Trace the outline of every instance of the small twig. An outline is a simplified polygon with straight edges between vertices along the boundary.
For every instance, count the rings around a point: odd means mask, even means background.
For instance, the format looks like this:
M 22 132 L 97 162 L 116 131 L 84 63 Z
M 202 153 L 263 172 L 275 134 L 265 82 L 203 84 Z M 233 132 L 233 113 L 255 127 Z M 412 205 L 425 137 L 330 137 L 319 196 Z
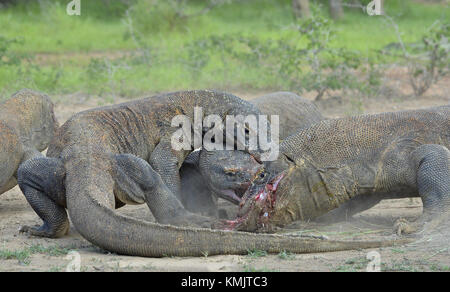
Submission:
M 404 43 L 400 33 L 398 24 L 394 21 L 392 17 L 391 17 L 385 13 L 381 16 L 384 16 L 390 23 L 394 29 L 395 30 L 395 34 L 399 44 L 400 44 L 403 54 L 404 57 L 408 59 L 409 55 L 407 51 Z

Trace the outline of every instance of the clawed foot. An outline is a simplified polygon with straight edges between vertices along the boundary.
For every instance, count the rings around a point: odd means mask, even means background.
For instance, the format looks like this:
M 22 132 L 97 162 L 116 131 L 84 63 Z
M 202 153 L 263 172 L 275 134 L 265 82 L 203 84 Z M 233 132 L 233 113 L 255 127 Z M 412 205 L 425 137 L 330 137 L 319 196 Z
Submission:
M 421 236 L 438 232 L 444 232 L 445 230 L 449 230 L 450 226 L 448 223 L 449 222 L 450 214 L 423 214 L 420 218 L 413 222 L 409 222 L 405 219 L 401 218 L 396 221 L 394 225 L 394 232 L 398 235 L 415 233 Z
M 50 237 L 48 238 L 56 237 L 52 234 L 42 226 L 37 226 L 33 227 L 29 226 L 22 226 L 19 230 L 20 233 L 24 233 L 29 235 L 41 237 Z
M 412 223 L 403 218 L 401 218 L 397 220 L 394 225 L 394 232 L 399 236 L 401 236 L 403 234 L 409 234 L 417 232 L 419 228 L 418 227 L 416 223 Z
M 63 226 L 60 231 L 56 231 L 49 228 L 47 224 L 43 224 L 42 226 L 38 226 L 38 225 L 33 227 L 29 226 L 23 226 L 19 229 L 19 233 L 24 233 L 30 235 L 39 237 L 56 238 L 61 237 L 67 234 L 68 234 L 69 229 L 69 225 L 68 224 Z

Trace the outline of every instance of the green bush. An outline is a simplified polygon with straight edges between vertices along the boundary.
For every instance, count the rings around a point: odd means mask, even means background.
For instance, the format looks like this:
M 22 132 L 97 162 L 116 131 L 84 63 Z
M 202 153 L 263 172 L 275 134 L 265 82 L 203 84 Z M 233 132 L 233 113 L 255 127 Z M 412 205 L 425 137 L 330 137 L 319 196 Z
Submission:
M 450 44 L 449 40 L 450 36 L 450 23 L 446 22 L 447 23 L 438 23 L 432 27 L 428 33 L 423 37 L 421 43 L 411 49 L 412 55 L 405 56 L 408 61 L 408 66 L 410 79 L 410 83 L 416 96 L 423 95 L 432 85 L 436 83 L 450 72 L 450 60 L 449 56 L 450 48 Z
M 368 59 L 364 59 L 359 52 L 342 48 L 334 48 L 329 45 L 333 35 L 329 21 L 321 17 L 315 17 L 301 22 L 295 27 L 298 33 L 297 37 L 284 38 L 275 40 L 270 39 L 264 40 L 250 36 L 230 34 L 221 36 L 213 36 L 191 42 L 186 48 L 193 67 L 193 74 L 198 74 L 211 62 L 216 59 L 215 67 L 226 71 L 230 64 L 238 64 L 244 72 L 257 67 L 261 79 L 278 76 L 277 80 L 282 80 L 280 86 L 297 92 L 316 91 L 316 99 L 320 100 L 328 92 L 334 90 L 356 90 L 366 93 L 374 87 L 380 85 L 379 74 L 375 74 L 374 66 Z M 301 39 L 306 38 L 306 42 Z
M 171 30 L 182 27 L 188 19 L 182 16 L 183 11 L 187 9 L 186 1 L 174 0 L 168 0 L 164 1 L 156 0 L 139 0 L 130 8 L 130 16 L 133 20 L 136 29 L 144 33 L 150 33 Z
M 19 54 L 11 50 L 11 46 L 15 44 L 23 44 L 24 42 L 22 39 L 18 38 L 7 38 L 1 35 L 0 36 L 0 66 L 3 65 L 18 65 L 24 57 L 24 55 L 23 54 Z
M 431 86 L 450 73 L 450 44 L 449 40 L 450 36 L 450 22 L 445 21 L 436 21 L 428 31 L 424 34 L 419 42 L 406 43 L 400 38 L 398 43 L 389 44 L 385 49 L 380 51 L 383 55 L 393 58 L 402 65 L 408 67 L 409 82 L 416 96 L 422 96 Z

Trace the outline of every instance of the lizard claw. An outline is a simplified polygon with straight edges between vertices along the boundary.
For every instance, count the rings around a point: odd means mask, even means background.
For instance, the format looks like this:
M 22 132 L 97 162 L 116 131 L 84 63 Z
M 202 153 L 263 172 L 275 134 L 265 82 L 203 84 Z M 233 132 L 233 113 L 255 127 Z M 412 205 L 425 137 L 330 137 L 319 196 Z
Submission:
M 19 233 L 24 233 L 28 235 L 44 237 L 49 237 L 49 236 L 48 232 L 46 232 L 44 227 L 42 226 L 40 227 L 37 225 L 33 227 L 25 225 L 19 228 Z
M 32 227 L 25 225 L 23 227 L 22 225 L 19 229 L 19 233 L 27 233 L 32 229 L 36 227 Z
M 394 225 L 394 232 L 399 236 L 401 236 L 403 234 L 410 234 L 415 232 L 418 230 L 417 226 L 403 218 L 401 218 L 397 220 Z
M 55 238 L 63 236 L 69 233 L 69 224 L 64 224 L 60 230 L 52 230 L 52 229 L 48 227 L 48 225 L 44 223 L 42 226 L 37 226 L 37 225 L 33 227 L 25 225 L 19 228 L 19 233 L 24 233 L 28 235 L 40 237 Z

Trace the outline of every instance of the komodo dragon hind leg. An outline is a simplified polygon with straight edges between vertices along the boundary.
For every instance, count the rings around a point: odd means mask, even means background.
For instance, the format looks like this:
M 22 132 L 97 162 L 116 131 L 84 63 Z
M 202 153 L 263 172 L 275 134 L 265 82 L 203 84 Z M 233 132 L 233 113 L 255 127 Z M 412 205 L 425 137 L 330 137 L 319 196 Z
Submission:
M 419 146 L 411 155 L 415 162 L 417 172 L 416 177 L 418 192 L 422 200 L 424 209 L 422 218 L 412 224 L 403 219 L 396 222 L 395 227 L 397 234 L 406 233 L 411 233 L 416 231 L 423 227 L 425 232 L 431 231 L 442 224 L 448 223 L 448 217 L 450 217 L 450 152 L 445 146 L 430 144 Z
M 20 188 L 31 206 L 38 215 L 44 222 L 42 226 L 36 227 L 23 226 L 20 231 L 36 236 L 55 238 L 60 237 L 68 233 L 70 224 L 68 218 L 65 208 L 66 206 L 65 187 L 64 185 L 65 171 L 63 163 L 59 159 L 53 158 L 39 157 L 28 160 L 21 165 L 18 170 L 18 183 Z
M 186 210 L 176 196 L 169 189 L 164 182 L 159 174 L 144 160 L 130 154 L 119 154 L 114 156 L 117 163 L 116 173 L 113 176 L 116 182 L 115 188 L 121 189 L 119 193 L 123 193 L 127 195 L 126 200 L 130 200 L 139 203 L 145 202 L 148 206 L 155 218 L 159 223 L 176 225 L 181 226 L 194 226 L 211 227 L 211 218 L 209 218 L 191 213 Z

